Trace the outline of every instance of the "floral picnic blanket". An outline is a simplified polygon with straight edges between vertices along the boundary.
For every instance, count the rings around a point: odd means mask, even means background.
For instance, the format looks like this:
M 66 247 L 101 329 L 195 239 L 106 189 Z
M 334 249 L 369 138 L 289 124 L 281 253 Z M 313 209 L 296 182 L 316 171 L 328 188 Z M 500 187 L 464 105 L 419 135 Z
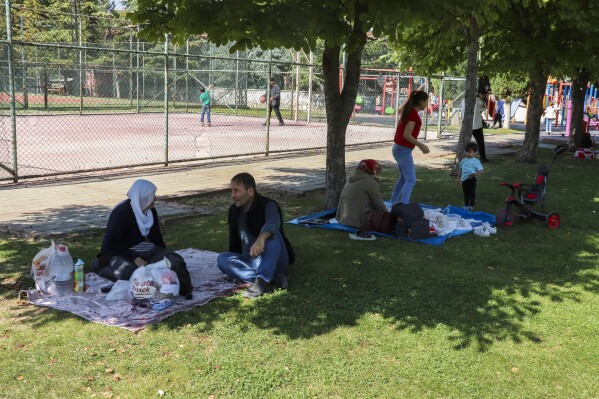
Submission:
M 106 294 L 100 291 L 102 287 L 113 283 L 93 273 L 86 273 L 86 291 L 82 293 L 73 293 L 57 295 L 45 295 L 34 289 L 21 292 L 20 297 L 26 297 L 29 302 L 35 305 L 71 312 L 87 320 L 107 325 L 120 327 L 136 333 L 149 324 L 154 324 L 175 313 L 188 310 L 205 304 L 213 299 L 233 294 L 241 288 L 226 279 L 224 274 L 217 268 L 216 261 L 217 253 L 190 248 L 177 251 L 185 260 L 192 279 L 193 288 L 193 298 L 189 300 L 179 296 L 174 304 L 161 311 L 134 306 L 125 300 L 107 301 Z

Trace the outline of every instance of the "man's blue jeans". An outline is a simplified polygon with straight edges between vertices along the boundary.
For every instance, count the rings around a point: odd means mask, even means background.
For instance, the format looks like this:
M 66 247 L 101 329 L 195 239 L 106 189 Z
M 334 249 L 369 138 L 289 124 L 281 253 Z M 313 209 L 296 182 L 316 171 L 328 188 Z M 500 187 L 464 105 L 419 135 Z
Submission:
M 400 176 L 394 188 L 391 199 L 391 205 L 395 204 L 399 202 L 406 204 L 410 202 L 411 194 L 416 183 L 416 175 L 412 152 L 414 150 L 394 143 L 392 151 L 394 159 L 396 160 L 400 174 Z
M 210 105 L 203 105 L 201 111 L 201 123 L 204 123 L 204 115 L 207 114 L 207 123 L 210 124 L 211 122 L 210 109 Z
M 275 275 L 281 273 L 286 275 L 289 262 L 287 250 L 281 234 L 278 232 L 273 236 L 266 240 L 264 250 L 261 256 L 252 259 L 249 254 L 242 254 L 230 252 L 225 252 L 220 254 L 217 259 L 217 265 L 221 271 L 231 277 L 248 282 L 254 282 L 257 276 L 268 282 L 272 281 Z

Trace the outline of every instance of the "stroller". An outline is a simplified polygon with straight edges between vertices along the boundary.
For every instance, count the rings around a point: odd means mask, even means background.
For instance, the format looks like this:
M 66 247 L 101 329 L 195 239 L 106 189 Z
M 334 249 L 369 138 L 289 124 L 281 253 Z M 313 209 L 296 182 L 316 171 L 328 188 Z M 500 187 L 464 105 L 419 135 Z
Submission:
M 498 227 L 512 227 L 516 216 L 521 220 L 527 220 L 531 218 L 543 221 L 551 229 L 555 229 L 559 227 L 561 219 L 558 213 L 553 211 L 546 214 L 534 209 L 536 204 L 540 203 L 540 207 L 543 208 L 547 192 L 547 185 L 549 172 L 553 164 L 560 155 L 569 148 L 565 145 L 559 145 L 554 148 L 554 154 L 550 165 L 541 165 L 538 169 L 534 184 L 510 183 L 501 182 L 500 185 L 510 188 L 511 193 L 505 200 L 506 206 L 498 211 L 496 215 L 496 222 Z

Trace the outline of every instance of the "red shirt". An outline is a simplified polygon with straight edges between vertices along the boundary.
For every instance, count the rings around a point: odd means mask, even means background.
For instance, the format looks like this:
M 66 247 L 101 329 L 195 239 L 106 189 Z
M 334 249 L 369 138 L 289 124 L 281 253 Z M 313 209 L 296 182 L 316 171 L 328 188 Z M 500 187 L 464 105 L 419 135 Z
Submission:
M 415 122 L 414 130 L 413 128 L 411 135 L 417 140 L 422 122 L 417 110 L 413 107 L 406 120 L 400 120 L 397 126 L 394 143 L 412 149 L 416 146 L 412 144 L 405 140 L 404 135 L 405 126 L 411 121 Z

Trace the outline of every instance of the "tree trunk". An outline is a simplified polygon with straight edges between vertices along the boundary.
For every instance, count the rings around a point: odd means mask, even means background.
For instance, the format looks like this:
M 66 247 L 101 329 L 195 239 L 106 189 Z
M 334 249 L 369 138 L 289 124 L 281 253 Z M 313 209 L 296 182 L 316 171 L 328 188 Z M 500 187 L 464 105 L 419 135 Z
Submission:
M 572 109 L 570 130 L 569 135 L 570 135 L 568 143 L 572 150 L 581 147 L 584 131 L 583 126 L 583 118 L 585 110 L 584 107 L 584 100 L 587 87 L 590 77 L 590 71 L 584 67 L 579 69 L 578 74 L 572 82 Z
M 362 52 L 366 42 L 366 34 L 363 30 L 363 24 L 360 18 L 361 14 L 366 11 L 366 5 L 356 2 L 356 8 L 352 38 L 350 43 L 346 44 L 346 50 L 348 54 L 345 71 L 344 85 L 342 91 L 339 86 L 340 46 L 336 44 L 325 41 L 322 64 L 327 121 L 327 141 L 326 164 L 325 199 L 324 204 L 327 209 L 337 207 L 341 193 L 346 182 L 345 161 L 346 130 L 355 105 L 360 74 Z
M 465 155 L 464 149 L 467 144 L 471 141 L 475 103 L 477 92 L 477 85 L 478 63 L 477 57 L 479 49 L 479 41 L 480 33 L 478 25 L 475 18 L 471 17 L 469 30 L 470 40 L 467 55 L 467 66 L 465 96 L 464 98 L 465 104 L 464 111 L 457 149 L 452 170 L 452 175 L 457 175 L 458 168 L 461 161 Z
M 536 71 L 530 75 L 531 83 L 529 91 L 529 102 L 527 106 L 526 127 L 523 147 L 518 159 L 518 162 L 535 163 L 536 159 L 539 142 L 540 126 L 541 117 L 543 113 L 543 98 L 545 93 L 547 74 L 542 67 L 538 67 Z

